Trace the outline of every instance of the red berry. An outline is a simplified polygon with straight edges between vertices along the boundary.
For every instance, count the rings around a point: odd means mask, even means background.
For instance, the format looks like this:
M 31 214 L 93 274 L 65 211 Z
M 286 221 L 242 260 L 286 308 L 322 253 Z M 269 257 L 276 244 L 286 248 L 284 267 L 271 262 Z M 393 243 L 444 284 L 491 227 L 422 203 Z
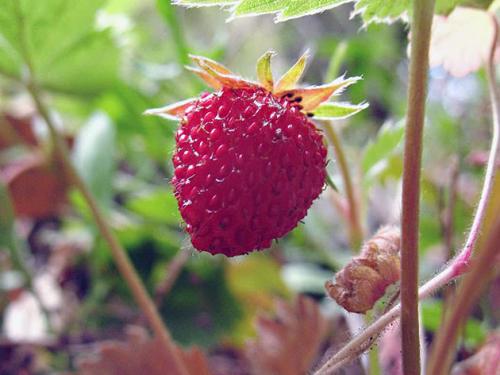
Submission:
M 246 88 L 238 89 L 226 87 L 211 94 L 205 94 L 188 109 L 182 119 L 173 160 L 175 169 L 173 183 L 181 214 L 186 223 L 186 228 L 196 249 L 214 254 L 222 253 L 228 256 L 234 256 L 269 247 L 272 240 L 282 237 L 295 227 L 321 192 L 325 178 L 326 152 L 321 135 L 312 122 L 296 108 L 297 104 L 276 96 L 262 88 Z

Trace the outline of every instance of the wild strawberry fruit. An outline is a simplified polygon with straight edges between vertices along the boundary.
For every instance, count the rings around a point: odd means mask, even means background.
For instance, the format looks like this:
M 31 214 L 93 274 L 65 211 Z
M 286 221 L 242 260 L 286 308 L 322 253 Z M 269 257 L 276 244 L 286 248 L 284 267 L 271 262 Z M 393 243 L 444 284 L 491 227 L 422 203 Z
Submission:
M 314 117 L 326 119 L 347 117 L 365 108 L 365 104 L 355 106 L 347 103 L 323 103 L 335 93 L 357 81 L 359 77 L 345 79 L 341 77 L 328 85 L 305 88 L 294 88 L 305 67 L 307 55 L 303 55 L 293 67 L 274 85 L 270 67 L 272 53 L 268 52 L 258 61 L 257 68 L 260 83 L 252 82 L 236 76 L 225 67 L 207 58 L 191 56 L 199 68 L 189 68 L 211 86 L 215 91 L 176 104 L 145 112 L 171 118 L 180 119 L 180 127 L 176 134 L 176 149 L 173 156 L 174 176 L 172 180 L 181 215 L 184 220 L 193 245 L 197 250 L 234 256 L 269 247 L 273 239 L 279 238 L 290 232 L 305 215 L 312 203 L 321 193 L 326 175 L 325 169 L 327 152 L 322 135 L 309 118 Z

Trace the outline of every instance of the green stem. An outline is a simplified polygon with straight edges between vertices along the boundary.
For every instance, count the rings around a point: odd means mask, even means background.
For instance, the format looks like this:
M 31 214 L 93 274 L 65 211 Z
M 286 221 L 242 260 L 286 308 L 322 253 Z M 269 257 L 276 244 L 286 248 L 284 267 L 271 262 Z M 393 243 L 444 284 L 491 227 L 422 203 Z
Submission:
M 368 351 L 369 369 L 369 374 L 372 375 L 379 375 L 381 374 L 381 370 L 379 360 L 379 351 L 377 346 L 373 346 L 369 352 Z M 367 325 L 368 324 L 372 322 L 374 317 L 372 312 L 368 312 L 365 317 L 365 321 Z
M 403 177 L 402 210 L 401 283 L 401 305 L 402 309 L 401 318 L 402 340 L 403 374 L 408 375 L 420 375 L 421 370 L 419 340 L 418 297 L 418 268 L 420 176 L 423 132 L 424 124 L 427 77 L 428 73 L 430 36 L 434 5 L 434 0 L 413 1 L 413 16 L 411 28 L 411 52 L 409 74 L 408 105 L 405 139 Z
M 168 331 L 130 260 L 127 254 L 114 235 L 105 217 L 92 194 L 72 164 L 66 144 L 58 133 L 46 107 L 43 102 L 37 86 L 32 82 L 27 87 L 35 103 L 37 110 L 47 124 L 55 149 L 69 179 L 81 194 L 88 205 L 99 229 L 104 239 L 107 243 L 118 268 L 122 276 L 128 285 L 134 298 L 148 320 L 150 325 L 165 353 L 173 358 L 175 369 L 171 369 L 173 373 L 183 375 L 188 375 L 188 372 L 179 356 L 177 351 Z
M 353 252 L 358 251 L 363 241 L 363 230 L 360 222 L 358 200 L 353 185 L 350 171 L 340 139 L 332 124 L 328 122 L 323 122 L 326 135 L 334 150 L 337 164 L 338 164 L 341 174 L 344 188 L 349 208 L 349 215 L 348 219 L 349 229 L 350 246 Z

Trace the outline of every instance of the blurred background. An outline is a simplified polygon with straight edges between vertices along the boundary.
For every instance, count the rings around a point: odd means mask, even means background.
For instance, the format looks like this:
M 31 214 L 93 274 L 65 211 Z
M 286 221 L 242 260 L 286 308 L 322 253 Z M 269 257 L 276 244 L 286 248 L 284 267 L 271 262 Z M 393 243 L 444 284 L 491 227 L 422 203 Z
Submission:
M 40 0 L 32 7 L 40 22 L 27 37 L 47 104 L 71 150 L 74 163 L 109 218 L 109 222 L 139 272 L 177 343 L 185 347 L 197 345 L 206 351 L 215 374 L 247 374 L 249 366 L 243 348 L 256 335 L 255 316 L 273 312 L 275 298 L 291 301 L 298 293 L 311 296 L 330 322 L 327 349 L 338 332 L 354 320 L 324 294 L 324 283 L 352 257 L 348 228 L 342 212 L 343 182 L 331 148 L 328 169 L 340 192 L 326 188 L 300 225 L 268 250 L 232 259 L 195 252 L 185 234 L 169 181 L 172 174 L 171 157 L 177 123 L 141 115 L 145 110 L 195 96 L 206 89 L 201 81 L 182 67 L 189 63 L 188 52 L 220 61 L 241 75 L 255 80 L 255 61 L 269 48 L 278 52 L 273 65 L 275 77 L 284 72 L 308 48 L 312 56 L 303 83 L 320 84 L 344 73 L 365 78 L 347 90 L 340 99 L 357 103 L 367 100 L 371 107 L 352 118 L 335 124 L 360 201 L 361 215 L 366 239 L 384 224 L 399 224 L 403 125 L 405 109 L 407 63 L 407 30 L 403 23 L 369 26 L 367 31 L 356 18 L 350 20 L 351 4 L 317 15 L 275 24 L 272 15 L 225 21 L 229 13 L 217 8 L 186 9 L 170 5 L 169 1 L 135 0 L 86 1 L 59 8 L 54 1 Z M 81 195 L 70 186 L 54 156 L 46 127 L 22 84 L 23 70 L 0 54 L 0 243 L 0 374 L 25 374 L 76 371 L 78 354 L 93 344 L 108 339 L 123 340 L 126 325 L 147 325 L 118 271 Z M 454 79 L 439 67 L 432 70 L 424 155 L 421 230 L 421 279 L 430 278 L 463 242 L 479 193 L 489 140 L 490 114 L 485 80 L 482 72 Z M 485 341 L 489 331 L 499 323 L 499 279 L 495 280 L 481 299 L 461 333 L 459 357 L 464 359 Z M 424 301 L 422 308 L 424 326 L 429 340 L 441 322 L 446 293 Z M 390 367 L 400 351 L 395 338 L 389 337 L 380 352 L 382 366 Z M 6 7 L 0 14 L 5 40 L 11 30 Z M 362 369 L 354 364 L 353 374 Z M 43 7 L 52 13 L 45 17 Z

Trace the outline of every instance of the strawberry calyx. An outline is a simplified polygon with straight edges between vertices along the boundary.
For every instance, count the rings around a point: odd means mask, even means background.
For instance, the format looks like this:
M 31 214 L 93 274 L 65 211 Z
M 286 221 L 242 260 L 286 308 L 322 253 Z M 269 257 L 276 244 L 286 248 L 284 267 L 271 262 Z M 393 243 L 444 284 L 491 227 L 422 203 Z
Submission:
M 240 77 L 223 65 L 211 59 L 201 56 L 189 55 L 196 67 L 187 66 L 186 68 L 201 78 L 207 85 L 215 90 L 220 90 L 225 87 L 235 89 L 263 89 L 277 97 L 296 103 L 297 108 L 307 116 L 322 120 L 344 119 L 353 115 L 368 107 L 368 103 L 353 104 L 345 102 L 328 102 L 332 96 L 341 94 L 344 89 L 363 78 L 358 76 L 346 78 L 344 74 L 330 83 L 322 85 L 305 87 L 296 87 L 305 69 L 309 55 L 307 50 L 288 71 L 287 70 L 275 84 L 271 69 L 271 60 L 276 52 L 268 51 L 257 60 L 257 72 L 258 82 L 253 81 Z M 199 98 L 192 98 L 183 101 L 162 107 L 148 110 L 144 114 L 154 115 L 173 120 L 181 120 L 185 112 Z

